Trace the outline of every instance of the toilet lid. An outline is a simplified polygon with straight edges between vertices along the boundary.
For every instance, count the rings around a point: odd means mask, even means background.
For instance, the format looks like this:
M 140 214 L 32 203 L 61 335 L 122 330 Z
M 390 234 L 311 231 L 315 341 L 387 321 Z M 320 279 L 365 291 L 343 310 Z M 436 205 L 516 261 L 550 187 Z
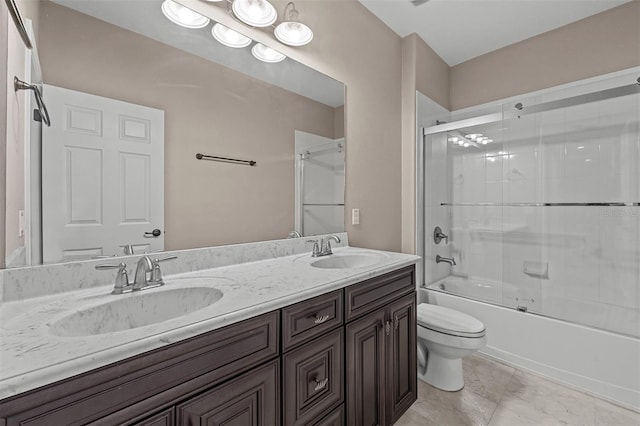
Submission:
M 471 316 L 455 310 L 431 304 L 422 303 L 418 305 L 417 312 L 418 323 L 422 326 L 438 332 L 464 337 L 482 337 L 485 333 L 485 328 L 482 322 Z

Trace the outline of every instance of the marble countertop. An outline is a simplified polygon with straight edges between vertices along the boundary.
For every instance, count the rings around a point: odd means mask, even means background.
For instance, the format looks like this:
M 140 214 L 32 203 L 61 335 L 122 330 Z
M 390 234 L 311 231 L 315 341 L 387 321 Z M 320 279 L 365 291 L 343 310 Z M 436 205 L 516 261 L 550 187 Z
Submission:
M 140 292 L 111 296 L 112 285 L 101 286 L 3 303 L 0 309 L 0 399 L 32 389 L 172 343 L 182 340 L 365 280 L 417 262 L 418 256 L 349 247 L 334 249 L 335 257 L 350 254 L 364 254 L 378 257 L 377 263 L 369 266 L 339 269 L 324 269 L 313 267 L 309 263 L 319 260 L 306 253 L 202 270 L 195 272 L 165 276 L 165 286 Z M 92 335 L 65 337 L 51 334 L 50 325 L 76 312 L 122 298 L 135 298 L 154 292 L 160 292 L 187 287 L 213 287 L 223 292 L 222 298 L 214 304 L 191 313 L 158 323 L 122 331 Z M 105 318 L 106 323 L 117 318 Z

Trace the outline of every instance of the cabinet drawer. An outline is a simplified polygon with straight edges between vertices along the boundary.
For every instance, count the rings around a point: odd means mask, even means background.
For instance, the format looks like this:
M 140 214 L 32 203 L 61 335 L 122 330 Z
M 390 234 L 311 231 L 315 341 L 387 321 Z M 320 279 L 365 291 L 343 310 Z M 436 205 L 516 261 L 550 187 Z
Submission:
M 144 419 L 150 412 L 219 383 L 233 375 L 273 358 L 278 355 L 279 333 L 279 312 L 276 311 L 148 352 L 17 396 L 0 401 L 1 425 L 4 418 L 6 426 L 19 425 L 77 425 L 91 423 L 110 426 Z
M 343 402 L 344 389 L 343 380 L 343 328 L 334 331 L 284 355 L 283 360 L 283 423 L 288 426 L 304 424 L 309 424 Z
M 343 290 L 337 290 L 337 291 L 316 297 L 287 307 L 282 310 L 282 324 L 283 352 L 294 347 L 343 324 Z
M 317 422 L 312 425 L 314 426 L 345 426 L 345 419 L 344 404 L 337 408 L 332 412 Z
M 388 303 L 405 294 L 415 291 L 415 269 L 413 265 L 408 267 L 347 287 L 345 291 L 346 307 L 346 321 L 354 319 L 359 316 L 388 304 Z
M 272 425 L 279 425 L 280 421 L 279 386 L 278 387 L 279 375 L 278 361 L 274 360 L 263 367 L 248 372 L 235 379 L 177 406 L 176 411 L 176 424 L 180 426 L 195 425 L 244 425 L 249 426 Z

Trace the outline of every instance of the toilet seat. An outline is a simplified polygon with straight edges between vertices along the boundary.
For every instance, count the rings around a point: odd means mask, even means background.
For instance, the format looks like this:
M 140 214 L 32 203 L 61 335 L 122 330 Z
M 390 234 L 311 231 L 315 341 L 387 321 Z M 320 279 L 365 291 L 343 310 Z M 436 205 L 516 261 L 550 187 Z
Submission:
M 485 328 L 483 323 L 469 315 L 445 307 L 424 303 L 420 303 L 417 308 L 417 324 L 433 331 L 459 337 L 472 338 L 482 338 L 485 334 Z

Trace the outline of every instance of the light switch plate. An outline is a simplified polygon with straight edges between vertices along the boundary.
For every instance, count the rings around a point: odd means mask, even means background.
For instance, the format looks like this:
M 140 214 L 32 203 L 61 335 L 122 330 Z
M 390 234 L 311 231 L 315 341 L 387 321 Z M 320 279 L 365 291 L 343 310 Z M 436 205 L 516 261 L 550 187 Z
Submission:
M 360 221 L 360 210 L 358 209 L 352 209 L 352 225 L 359 225 Z

